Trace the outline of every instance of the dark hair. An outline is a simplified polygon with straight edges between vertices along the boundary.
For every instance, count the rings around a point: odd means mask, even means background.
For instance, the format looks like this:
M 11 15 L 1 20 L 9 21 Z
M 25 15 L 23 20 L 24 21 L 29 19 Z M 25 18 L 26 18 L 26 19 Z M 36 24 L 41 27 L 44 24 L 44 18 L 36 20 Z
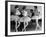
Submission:
M 15 9 L 19 7 L 17 4 L 15 7 Z
M 37 9 L 37 6 L 35 6 L 33 7 Z
M 32 17 L 34 16 L 34 14 L 33 9 L 30 9 L 30 11 L 32 14 L 31 18 Z
M 33 9 L 30 9 L 31 12 L 33 12 Z
M 23 11 L 26 7 L 27 6 L 23 6 L 22 10 L 23 8 Z

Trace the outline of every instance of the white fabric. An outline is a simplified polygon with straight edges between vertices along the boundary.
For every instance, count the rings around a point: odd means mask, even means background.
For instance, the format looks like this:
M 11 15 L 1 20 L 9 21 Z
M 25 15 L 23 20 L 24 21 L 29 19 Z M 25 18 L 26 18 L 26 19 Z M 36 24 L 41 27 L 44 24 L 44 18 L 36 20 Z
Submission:
M 26 16 L 24 17 L 23 18 L 24 22 L 28 22 L 32 19 L 30 17 Z
M 12 15 L 11 17 L 11 21 L 12 20 L 18 21 L 19 19 L 19 17 L 17 16 Z
M 20 15 L 21 14 L 19 10 L 17 8 L 16 10 L 16 15 Z
M 27 16 L 28 15 L 27 11 L 24 10 L 23 12 L 23 16 Z

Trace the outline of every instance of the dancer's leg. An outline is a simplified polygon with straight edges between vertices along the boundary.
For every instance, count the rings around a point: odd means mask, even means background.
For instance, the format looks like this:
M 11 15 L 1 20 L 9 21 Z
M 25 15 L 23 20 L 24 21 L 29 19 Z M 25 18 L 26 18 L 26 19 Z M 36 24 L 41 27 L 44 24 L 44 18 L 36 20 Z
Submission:
M 27 25 L 28 27 L 28 22 L 24 22 L 26 23 L 25 26 L 25 32 L 26 30 Z
M 18 32 L 17 27 L 17 20 L 16 23 L 16 32 Z
M 24 30 L 25 28 L 25 21 L 24 23 Z
M 36 25 L 37 23 L 36 28 L 37 31 L 37 28 L 40 28 L 40 25 L 38 23 L 38 19 L 36 19 Z
M 25 29 L 25 21 L 24 23 L 24 28 L 21 30 L 24 31 Z
M 17 27 L 17 29 L 20 25 L 20 22 L 18 22 L 19 24 Z

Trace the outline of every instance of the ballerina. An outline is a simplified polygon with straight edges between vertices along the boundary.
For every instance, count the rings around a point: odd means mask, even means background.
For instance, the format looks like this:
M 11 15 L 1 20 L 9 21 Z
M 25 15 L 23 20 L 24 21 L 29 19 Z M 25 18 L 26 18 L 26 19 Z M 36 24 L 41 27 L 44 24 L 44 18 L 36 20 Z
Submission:
M 36 27 L 36 31 L 38 27 L 40 30 L 40 25 L 38 23 L 38 19 L 42 18 L 38 15 L 40 15 L 40 12 L 38 12 L 37 6 L 34 6 L 34 17 L 36 20 L 37 26 Z
M 18 9 L 19 9 L 18 5 L 16 5 L 15 8 L 15 15 L 13 15 L 11 16 L 11 20 L 15 20 L 16 23 L 15 28 L 16 32 L 18 32 L 17 27 L 17 21 L 19 20 L 19 16 L 17 16 L 21 14 Z
M 26 5 L 25 7 L 24 5 L 22 13 L 24 17 L 22 17 L 24 24 L 24 29 L 21 31 L 24 31 L 25 30 L 26 32 L 26 28 L 28 25 L 28 21 L 29 23 L 31 19 L 32 18 L 28 17 L 28 12 L 24 9 L 26 9 Z M 26 24 L 25 25 L 25 23 L 26 23 Z

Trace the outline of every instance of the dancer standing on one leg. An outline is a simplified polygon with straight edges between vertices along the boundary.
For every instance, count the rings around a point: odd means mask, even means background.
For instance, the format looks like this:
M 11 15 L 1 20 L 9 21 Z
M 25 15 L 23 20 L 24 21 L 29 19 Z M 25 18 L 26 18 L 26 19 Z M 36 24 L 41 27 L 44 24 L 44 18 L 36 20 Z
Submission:
M 15 27 L 16 31 L 18 31 L 17 28 L 17 21 L 19 20 L 19 16 L 17 16 L 21 14 L 19 10 L 19 6 L 17 4 L 15 7 L 15 20 L 16 24 Z
M 35 6 L 34 7 L 34 14 L 36 18 L 36 23 L 37 23 L 36 27 L 36 31 L 39 26 L 40 29 L 39 23 L 38 25 L 38 20 L 40 12 L 39 13 L 37 8 L 39 7 Z
M 28 12 L 26 10 L 26 6 L 23 7 L 22 15 L 23 13 L 23 18 L 22 16 L 24 23 L 24 29 L 22 30 L 26 31 L 26 27 L 28 26 L 28 22 L 31 20 L 29 16 L 28 18 Z M 26 24 L 25 25 L 25 23 L 26 23 Z

